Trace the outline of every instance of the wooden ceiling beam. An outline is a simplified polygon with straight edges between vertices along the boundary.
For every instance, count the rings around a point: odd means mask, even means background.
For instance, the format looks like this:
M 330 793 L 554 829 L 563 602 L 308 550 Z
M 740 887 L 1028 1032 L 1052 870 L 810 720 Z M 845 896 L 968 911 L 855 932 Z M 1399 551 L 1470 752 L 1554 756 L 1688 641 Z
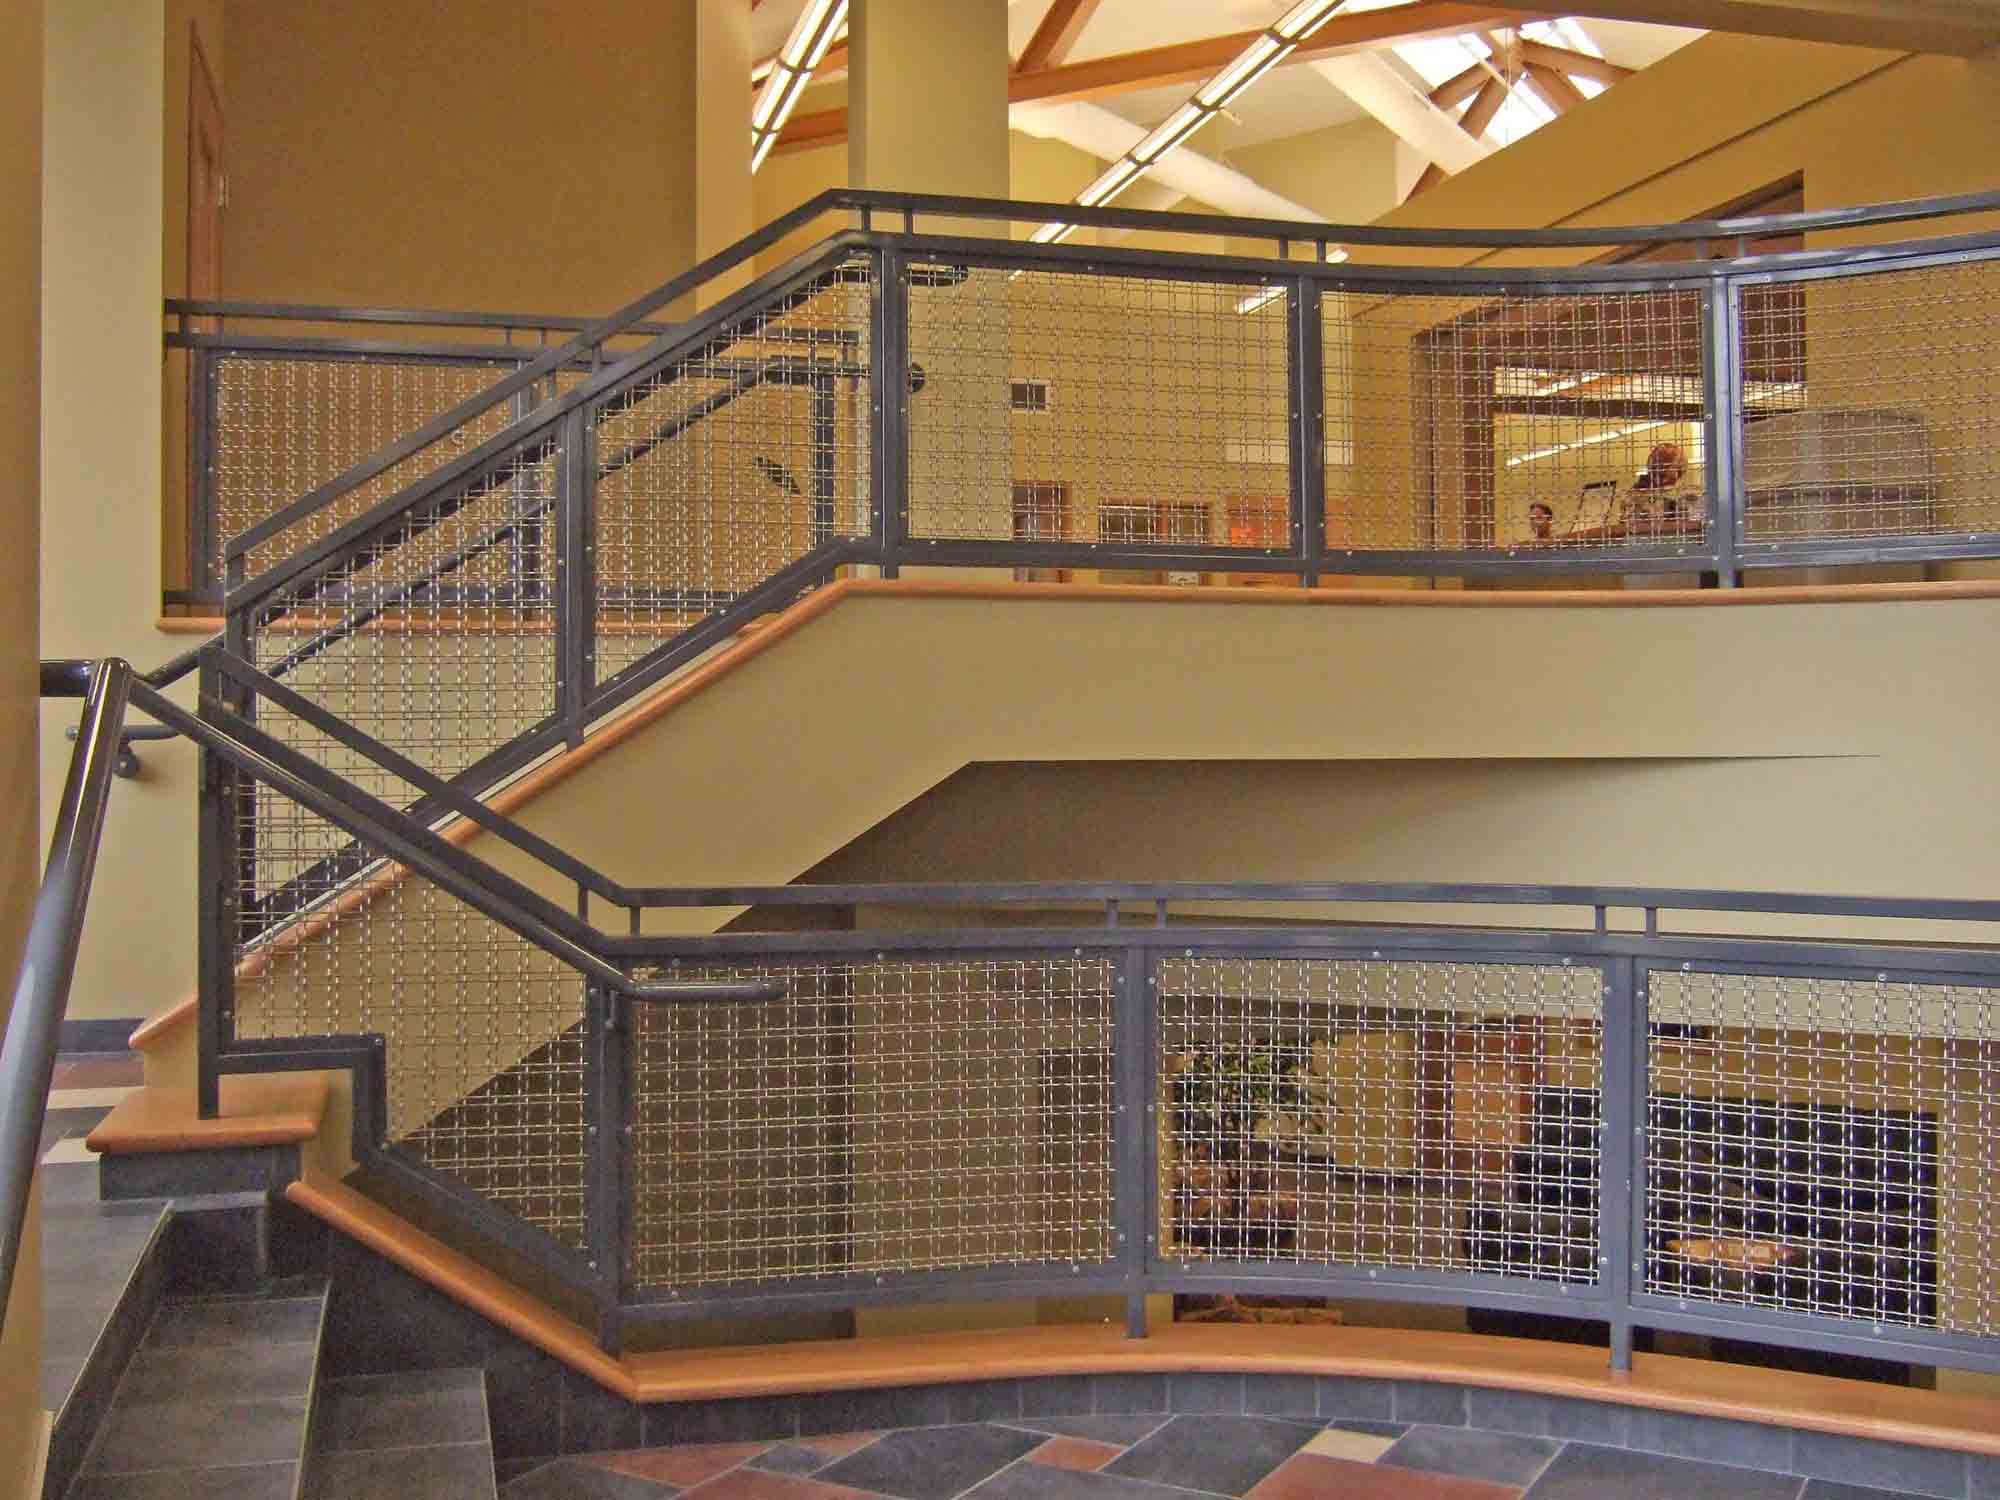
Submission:
M 1430 163 L 1413 185 L 1403 201 L 1407 202 L 1446 179 L 1450 175 L 1436 163 Z
M 1534 62 L 1528 62 L 1526 72 L 1544 99 L 1559 116 L 1585 102 L 1585 97 L 1566 76 L 1556 70 Z
M 1254 30 L 1010 74 L 1009 103 L 1052 102 L 1100 98 L 1154 87 L 1205 82 L 1264 33 Z M 1400 40 L 1465 33 L 1489 26 L 1525 24 L 1544 15 L 1464 0 L 1410 0 L 1404 4 L 1353 14 L 1337 13 L 1319 28 L 1308 43 L 1285 57 L 1284 66 L 1381 47 Z M 822 146 L 846 137 L 845 111 L 828 111 L 841 117 L 836 129 L 817 116 L 794 116 L 779 139 L 777 150 Z M 808 129 L 801 129 L 802 121 L 818 121 Z
M 1602 58 L 1522 37 L 1519 42 L 1520 55 L 1526 64 L 1539 64 L 1575 78 L 1585 78 L 1608 85 L 1614 84 L 1632 75 L 1635 70 L 1611 62 Z
M 1054 0 L 1013 67 L 1016 73 L 1041 71 L 1062 64 L 1101 4 L 1101 0 Z
M 1509 87 L 1499 78 L 1490 76 L 1460 121 L 1463 128 L 1475 138 L 1482 138 L 1494 117 L 1509 95 Z
M 1491 75 L 1485 62 L 1476 62 L 1432 90 L 1428 96 L 1432 104 L 1447 111 L 1475 95 Z

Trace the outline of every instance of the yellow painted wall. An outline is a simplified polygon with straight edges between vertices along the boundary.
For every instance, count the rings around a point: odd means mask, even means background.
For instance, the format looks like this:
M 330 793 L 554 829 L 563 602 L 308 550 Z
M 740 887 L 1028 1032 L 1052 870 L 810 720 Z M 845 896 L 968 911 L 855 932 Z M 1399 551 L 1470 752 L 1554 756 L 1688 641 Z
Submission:
M 42 141 L 42 0 L 25 0 L 5 6 L 10 45 L 0 57 L 0 386 L 10 397 L 0 408 L 0 467 L 13 478 L 4 503 L 10 542 L 0 566 L 0 776 L 14 789 L 0 817 L 0 944 L 0 1024 L 4 1024 L 40 868 L 40 840 L 33 788 L 38 700 L 36 591 L 39 389 Z M 41 1400 L 41 1212 L 36 1188 L 22 1229 L 22 1249 L 0 1339 L 0 1500 L 28 1500 L 39 1495 L 39 1465 L 48 1421 Z
M 86 657 L 122 655 L 148 670 L 182 648 L 155 630 L 160 584 L 162 362 L 157 333 L 166 227 L 163 136 L 168 48 L 164 0 L 114 0 L 83 6 L 50 1 L 47 12 L 42 330 L 42 647 L 47 654 Z M 117 784 L 68 1014 L 77 1018 L 143 1016 L 194 983 L 195 755 L 185 742 L 146 746 L 142 779 Z M 70 752 L 62 732 L 75 722 L 74 705 L 50 704 L 41 726 L 41 806 L 54 807 Z
M 488 6 L 464 0 L 413 6 L 382 0 L 334 0 L 302 7 L 283 0 L 228 0 L 231 197 L 224 287 L 235 298 L 588 314 L 609 310 L 687 267 L 694 251 L 693 71 L 695 6 L 618 0 Z
M 162 259 L 165 294 L 170 297 L 188 297 L 188 220 L 192 55 L 197 41 L 223 105 L 226 150 L 227 98 L 223 0 L 167 0 L 164 30 L 165 79 L 162 142 Z M 186 548 L 188 471 L 187 354 L 169 352 L 163 370 L 162 529 L 161 575 L 166 588 L 187 587 L 189 571 Z

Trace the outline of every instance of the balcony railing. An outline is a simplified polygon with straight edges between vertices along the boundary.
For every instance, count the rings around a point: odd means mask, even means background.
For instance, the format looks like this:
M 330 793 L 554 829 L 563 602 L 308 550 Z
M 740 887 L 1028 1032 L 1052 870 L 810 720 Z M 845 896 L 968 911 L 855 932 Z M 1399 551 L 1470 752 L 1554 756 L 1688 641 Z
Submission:
M 2000 1368 L 2000 1129 L 1981 1102 L 2000 1081 L 1999 903 L 1550 888 L 1125 886 L 688 890 L 629 889 L 477 800 L 740 629 L 855 567 L 966 566 L 1324 581 L 1363 575 L 1671 574 L 2000 554 L 1998 231 L 1887 245 L 1844 242 L 1896 224 L 2000 211 L 2000 196 L 1652 229 L 1420 233 L 848 193 L 825 196 L 566 342 L 505 359 L 494 383 L 336 441 L 317 386 L 210 425 L 209 466 L 253 477 L 269 433 L 298 432 L 312 455 L 212 512 L 228 634 L 205 652 L 199 717 L 139 686 L 134 702 L 204 745 L 201 1094 L 227 1069 L 353 1067 L 357 1158 L 545 1268 L 592 1310 L 608 1347 L 639 1325 L 727 1310 L 946 1297 L 1113 1294 L 1231 1290 L 1435 1301 L 1602 1321 L 1621 1364 L 1637 1327 L 1720 1333 L 1921 1363 Z M 797 903 L 1040 908 L 1033 927 L 645 937 L 648 909 Z M 1532 267 L 1338 262 L 1334 249 L 1403 261 L 1763 237 L 1782 228 L 1844 241 L 1776 257 Z M 1218 252 L 1020 242 L 919 228 L 948 217 L 1211 236 Z M 645 331 L 645 320 L 830 214 L 836 232 L 687 323 Z M 1747 939 L 1680 930 L 1705 910 L 1821 920 L 1826 936 Z M 1860 917 L 1971 924 L 1937 941 L 1848 940 Z M 206 346 L 205 389 L 257 388 L 258 351 Z M 468 853 L 453 824 L 505 839 L 536 871 L 526 884 Z M 1288 904 L 1298 921 L 1250 926 L 1229 905 Z M 1410 906 L 1488 908 L 1482 923 L 1411 919 Z M 1240 257 L 1221 237 L 1272 241 L 1275 258 Z

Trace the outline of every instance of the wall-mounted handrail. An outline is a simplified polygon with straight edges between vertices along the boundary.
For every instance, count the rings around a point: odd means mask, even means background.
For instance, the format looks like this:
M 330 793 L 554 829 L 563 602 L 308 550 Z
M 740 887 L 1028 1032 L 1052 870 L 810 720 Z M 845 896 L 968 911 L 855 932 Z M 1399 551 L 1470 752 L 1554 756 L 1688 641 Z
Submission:
M 73 660 L 42 663 L 41 694 L 53 697 L 86 695 L 77 738 L 57 811 L 42 883 L 34 904 L 0 1050 L 0 1328 L 4 1323 L 19 1255 L 43 1120 L 111 791 L 125 711 L 137 679 L 128 663 L 112 657 L 94 665 Z

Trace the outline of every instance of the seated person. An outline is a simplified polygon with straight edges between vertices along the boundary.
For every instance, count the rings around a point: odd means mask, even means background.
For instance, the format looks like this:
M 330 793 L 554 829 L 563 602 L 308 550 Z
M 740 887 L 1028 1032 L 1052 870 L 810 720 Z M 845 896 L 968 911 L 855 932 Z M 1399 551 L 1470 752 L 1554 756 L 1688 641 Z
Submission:
M 1684 510 L 1687 499 L 1681 493 L 1688 467 L 1684 452 L 1678 444 L 1667 442 L 1656 445 L 1649 454 L 1645 472 L 1639 475 L 1626 494 L 1623 509 L 1627 531 L 1644 533 L 1677 528 L 1689 513 Z
M 1534 502 L 1528 508 L 1529 542 L 1534 545 L 1547 545 L 1556 541 L 1553 530 L 1554 512 L 1550 505 L 1543 502 Z

